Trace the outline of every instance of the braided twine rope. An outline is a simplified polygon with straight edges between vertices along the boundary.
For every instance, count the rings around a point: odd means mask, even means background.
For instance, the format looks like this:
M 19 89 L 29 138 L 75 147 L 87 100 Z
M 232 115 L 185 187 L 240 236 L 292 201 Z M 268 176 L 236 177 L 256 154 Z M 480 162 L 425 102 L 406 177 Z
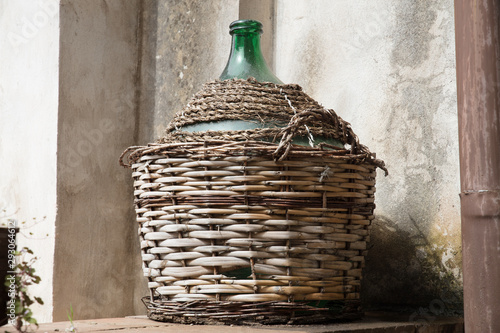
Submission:
M 369 163 L 384 170 L 386 176 L 388 172 L 383 161 L 376 158 L 365 145 L 360 144 L 349 123 L 345 121 L 331 109 L 326 109 L 305 93 L 298 84 L 284 84 L 262 83 L 251 78 L 247 80 L 238 79 L 221 81 L 217 80 L 206 83 L 191 100 L 184 109 L 177 113 L 167 128 L 163 137 L 148 146 L 134 146 L 127 149 L 120 158 L 120 165 L 129 166 L 144 154 L 155 153 L 170 148 L 170 144 L 175 143 L 227 141 L 232 142 L 253 142 L 268 152 L 271 148 L 273 160 L 284 160 L 293 148 L 292 139 L 296 137 L 335 139 L 349 146 L 349 149 L 343 149 L 324 143 L 320 143 L 314 147 L 302 147 L 298 149 L 304 155 L 307 150 L 313 156 L 330 156 L 334 158 L 341 158 L 362 163 Z M 279 126 L 242 130 L 208 131 L 190 132 L 181 129 L 185 126 L 205 122 L 216 122 L 225 120 L 245 120 L 265 124 L 273 123 Z M 122 159 L 129 153 L 127 163 Z

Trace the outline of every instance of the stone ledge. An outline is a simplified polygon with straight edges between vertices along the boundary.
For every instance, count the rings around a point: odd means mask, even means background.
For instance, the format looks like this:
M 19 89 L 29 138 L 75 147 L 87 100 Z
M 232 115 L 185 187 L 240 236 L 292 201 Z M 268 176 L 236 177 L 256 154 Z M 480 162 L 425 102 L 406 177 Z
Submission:
M 206 333 L 464 333 L 464 323 L 462 318 L 450 317 L 452 318 L 442 317 L 435 318 L 431 321 L 419 322 L 409 322 L 409 315 L 405 315 L 383 312 L 367 313 L 363 319 L 355 322 L 321 325 L 281 326 L 228 326 L 206 325 L 186 325 L 157 322 L 150 320 L 144 316 L 139 316 L 120 318 L 112 318 L 88 320 L 78 320 L 74 322 L 78 333 L 115 331 L 116 333 L 127 332 L 136 332 L 147 333 L 154 332 L 177 333 L 195 333 L 199 332 Z M 36 332 L 65 332 L 70 326 L 70 322 L 42 323 Z M 3 328 L 10 331 L 8 325 Z

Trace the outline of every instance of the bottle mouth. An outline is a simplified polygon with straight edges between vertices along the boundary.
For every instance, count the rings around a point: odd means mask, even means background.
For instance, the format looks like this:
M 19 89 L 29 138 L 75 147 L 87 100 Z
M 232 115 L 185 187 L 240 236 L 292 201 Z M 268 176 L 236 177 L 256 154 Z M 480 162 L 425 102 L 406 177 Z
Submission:
M 263 30 L 263 25 L 259 21 L 253 20 L 239 20 L 232 22 L 229 27 L 230 29 L 230 35 L 236 34 L 245 33 L 257 33 L 262 34 Z

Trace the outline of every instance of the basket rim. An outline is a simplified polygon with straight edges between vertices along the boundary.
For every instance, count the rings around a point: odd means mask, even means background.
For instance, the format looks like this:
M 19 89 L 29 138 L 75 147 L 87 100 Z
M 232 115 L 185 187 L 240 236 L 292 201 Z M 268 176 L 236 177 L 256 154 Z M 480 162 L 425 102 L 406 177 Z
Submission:
M 377 159 L 374 153 L 366 152 L 354 154 L 350 149 L 342 149 L 325 143 L 314 147 L 291 144 L 287 150 L 285 158 L 277 155 L 277 150 L 281 145 L 272 142 L 260 141 L 208 140 L 202 141 L 179 142 L 159 143 L 152 143 L 142 146 L 131 146 L 124 150 L 119 159 L 120 165 L 127 168 L 131 168 L 133 164 L 138 162 L 144 156 L 167 155 L 171 156 L 182 155 L 191 155 L 199 157 L 197 158 L 218 156 L 222 157 L 227 156 L 257 156 L 270 158 L 276 162 L 286 159 L 307 158 L 324 158 L 342 160 L 350 163 L 359 164 L 367 164 L 372 165 L 384 171 L 387 177 L 388 171 L 383 160 Z
M 350 321 L 362 318 L 364 314 L 360 300 L 345 300 L 333 301 L 342 304 L 343 310 L 333 310 L 327 307 L 309 305 L 305 302 L 264 301 L 260 302 L 216 301 L 209 301 L 201 300 L 180 302 L 176 301 L 167 301 L 150 295 L 140 298 L 147 310 L 148 318 L 158 321 L 197 324 L 211 324 L 216 323 L 220 324 L 253 325 L 257 323 L 264 325 L 274 324 L 283 325 L 293 325 L 314 324 L 331 322 Z

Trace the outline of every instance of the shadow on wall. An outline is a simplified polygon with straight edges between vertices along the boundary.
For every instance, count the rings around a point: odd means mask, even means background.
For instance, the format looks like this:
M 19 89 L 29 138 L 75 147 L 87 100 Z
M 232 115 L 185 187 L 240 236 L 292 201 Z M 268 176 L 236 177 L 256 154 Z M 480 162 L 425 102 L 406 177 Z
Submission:
M 427 237 L 419 228 L 417 223 L 412 218 L 411 221 L 418 232 L 414 236 L 400 229 L 396 223 L 378 215 L 372 224 L 370 247 L 366 259 L 361 293 L 365 310 L 387 310 L 412 313 L 421 316 L 438 316 L 459 315 L 463 314 L 463 293 L 461 283 L 441 261 L 440 253 L 434 249 Z M 459 262 L 461 262 L 460 253 L 455 253 Z

